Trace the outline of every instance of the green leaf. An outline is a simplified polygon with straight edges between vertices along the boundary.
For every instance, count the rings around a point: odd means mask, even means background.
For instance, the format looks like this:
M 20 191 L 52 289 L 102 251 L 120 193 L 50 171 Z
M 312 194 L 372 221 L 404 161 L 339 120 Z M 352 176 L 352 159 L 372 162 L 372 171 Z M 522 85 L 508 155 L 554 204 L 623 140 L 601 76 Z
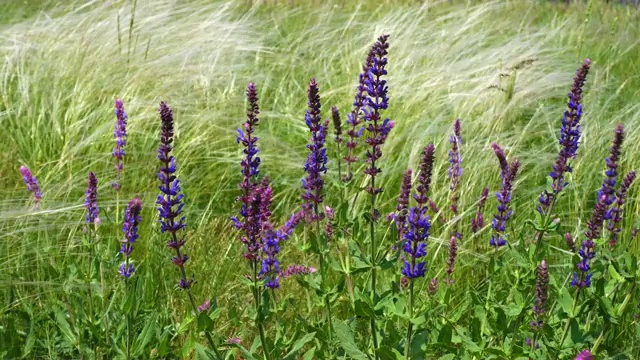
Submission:
M 573 310 L 574 312 L 573 305 L 573 299 L 567 288 L 565 287 L 566 288 L 562 288 L 558 301 L 562 308 L 565 313 L 567 313 L 570 318 L 574 318 Z
M 205 360 L 214 360 L 216 359 L 213 353 L 208 349 L 203 346 L 197 342 L 195 342 L 195 345 L 196 351 L 198 355 L 198 359 Z
M 291 351 L 285 355 L 284 360 L 293 360 L 295 355 L 302 349 L 302 347 L 311 341 L 315 338 L 315 332 L 312 332 L 307 334 L 303 337 L 295 342 Z
M 303 360 L 311 360 L 315 359 L 315 355 L 316 347 L 313 347 L 305 353 L 303 357 Z
M 611 264 L 609 264 L 608 270 L 609 274 L 612 278 L 618 282 L 624 282 L 625 280 L 618 272 L 615 267 Z
M 366 354 L 359 350 L 356 344 L 352 333 L 348 325 L 342 321 L 336 320 L 333 324 L 336 337 L 338 340 L 340 345 L 347 355 L 351 358 L 355 360 L 369 360 Z
M 456 354 L 446 354 L 448 355 L 444 355 L 437 359 L 440 360 L 451 360 L 455 359 Z
M 59 310 L 56 314 L 56 322 L 59 328 L 62 333 L 73 347 L 75 347 L 77 343 L 77 339 L 70 326 L 68 322 L 64 313 Z
M 144 351 L 146 347 L 156 335 L 156 322 L 155 315 L 151 315 L 151 317 L 146 320 L 146 325 L 138 336 L 136 342 L 136 348 L 135 352 L 138 356 L 142 356 Z

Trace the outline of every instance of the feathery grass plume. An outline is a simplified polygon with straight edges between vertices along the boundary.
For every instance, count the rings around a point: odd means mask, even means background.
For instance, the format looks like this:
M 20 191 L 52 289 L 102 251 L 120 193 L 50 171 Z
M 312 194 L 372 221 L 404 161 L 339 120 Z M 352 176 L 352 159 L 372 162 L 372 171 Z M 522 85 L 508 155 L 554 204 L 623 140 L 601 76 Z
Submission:
M 358 143 L 357 139 L 361 137 L 364 128 L 359 127 L 362 122 L 361 115 L 363 108 L 366 104 L 365 94 L 367 90 L 367 86 L 366 82 L 368 77 L 368 73 L 373 65 L 374 53 L 374 46 L 370 50 L 367 56 L 361 72 L 359 75 L 359 82 L 356 88 L 356 93 L 352 111 L 347 116 L 347 124 L 351 126 L 347 131 L 348 141 L 346 142 L 347 154 L 344 158 L 347 165 L 347 173 L 342 181 L 349 181 L 353 178 L 352 167 L 352 163 L 359 161 L 355 154 L 355 148 L 357 147 Z
M 585 351 L 581 351 L 576 357 L 575 360 L 593 360 L 593 356 L 589 350 L 583 350 Z
M 42 195 L 37 179 L 35 177 L 27 167 L 23 165 L 20 167 L 20 171 L 28 191 L 32 192 L 35 205 L 36 208 L 39 208 L 41 203 Z
M 449 254 L 447 262 L 447 283 L 452 284 L 453 282 L 452 273 L 453 273 L 457 255 L 457 244 L 458 236 L 455 235 L 451 237 L 449 244 Z
M 498 212 L 496 213 L 492 222 L 492 226 L 495 232 L 490 239 L 490 245 L 496 248 L 506 245 L 507 242 L 505 237 L 506 225 L 513 212 L 509 207 L 511 200 L 513 183 L 516 177 L 521 163 L 517 159 L 513 160 L 511 164 L 508 164 L 503 150 L 495 143 L 492 146 L 499 161 L 501 169 L 502 179 L 502 183 L 500 191 L 496 193 L 496 197 L 499 203 L 497 207 Z
M 625 177 L 616 194 L 616 200 L 610 211 L 611 217 L 608 223 L 607 227 L 610 233 L 609 247 L 614 247 L 618 239 L 618 234 L 622 231 L 621 227 L 621 223 L 623 215 L 623 209 L 628 193 L 629 189 L 636 177 L 636 172 L 631 170 Z
M 552 180 L 551 191 L 547 189 L 542 192 L 539 199 L 540 204 L 537 210 L 543 215 L 548 215 L 552 210 L 553 205 L 558 195 L 568 184 L 565 178 L 565 174 L 573 171 L 569 163 L 571 159 L 576 158 L 581 136 L 580 127 L 581 129 L 580 121 L 583 113 L 583 109 L 581 101 L 583 88 L 591 65 L 591 59 L 586 59 L 576 73 L 571 90 L 568 94 L 569 101 L 563 116 L 559 140 L 560 148 L 558 157 L 553 166 L 553 170 L 549 174 Z
M 477 233 L 485 225 L 483 213 L 487 198 L 488 198 L 489 188 L 485 187 L 482 192 L 478 204 L 477 210 L 475 215 L 472 219 L 471 227 L 473 233 Z
M 580 273 L 575 272 L 570 286 L 581 288 L 590 287 L 592 274 L 589 273 L 590 267 L 589 262 L 596 256 L 595 247 L 595 240 L 599 239 L 601 235 L 601 231 L 608 205 L 607 195 L 604 194 L 599 197 L 597 202 L 593 209 L 591 217 L 587 225 L 588 229 L 585 233 L 586 238 L 582 243 L 579 253 L 581 259 L 576 266 Z
M 116 141 L 116 145 L 112 152 L 112 157 L 115 157 L 116 180 L 111 186 L 118 192 L 121 188 L 121 178 L 124 164 L 125 148 L 127 141 L 127 131 L 126 129 L 128 117 L 124 109 L 123 101 L 120 99 L 115 99 L 115 109 L 116 121 L 114 133 L 114 137 Z
M 598 197 L 606 196 L 606 201 L 607 211 L 605 214 L 605 220 L 612 220 L 612 206 L 616 199 L 615 189 L 617 184 L 618 172 L 618 162 L 620 158 L 622 144 L 624 140 L 624 127 L 622 124 L 618 124 L 614 133 L 614 138 L 613 138 L 609 156 L 605 159 L 606 165 L 605 177 L 602 183 L 602 185 L 598 193 Z
M 428 144 L 424 149 L 421 157 L 420 170 L 417 181 L 416 192 L 413 197 L 417 203 L 417 207 L 423 210 L 429 202 L 429 194 L 433 169 L 435 152 L 435 148 L 433 144 Z
M 536 332 L 543 327 L 544 323 L 543 317 L 547 309 L 545 309 L 548 299 L 548 295 L 549 275 L 547 262 L 543 259 L 539 265 L 537 271 L 538 275 L 536 285 L 536 292 L 535 303 L 532 308 L 535 319 L 530 324 Z
M 412 169 L 408 168 L 405 172 L 401 186 L 400 193 L 398 197 L 397 202 L 396 212 L 393 216 L 395 219 L 398 231 L 398 235 L 399 239 L 403 239 L 405 228 L 406 230 L 406 223 L 408 211 L 408 206 L 410 198 L 410 194 L 412 186 Z
M 451 150 L 449 152 L 449 158 L 450 166 L 448 170 L 448 176 L 450 180 L 451 204 L 451 210 L 454 218 L 458 213 L 458 203 L 460 195 L 459 190 L 460 180 L 462 173 L 462 157 L 460 151 L 460 147 L 462 143 L 461 130 L 461 124 L 459 119 L 456 119 L 453 127 L 453 133 L 450 137 Z M 456 228 L 457 230 L 457 223 Z
M 121 246 L 120 253 L 124 256 L 124 260 L 120 265 L 119 272 L 122 277 L 126 279 L 130 278 L 136 270 L 135 265 L 131 262 L 130 257 L 133 250 L 133 244 L 138 240 L 138 226 L 142 219 L 140 215 L 142 210 L 142 201 L 136 197 L 130 201 L 125 211 L 125 213 L 122 230 L 125 237 L 121 242 Z
M 320 207 L 323 201 L 324 195 L 323 191 L 324 181 L 322 174 L 327 172 L 326 164 L 328 160 L 327 158 L 325 144 L 328 122 L 323 123 L 320 115 L 321 107 L 319 91 L 318 85 L 315 79 L 310 80 L 308 90 L 308 109 L 305 116 L 305 121 L 311 133 L 311 137 L 310 142 L 307 146 L 309 153 L 303 169 L 308 174 L 302 181 L 302 185 L 304 190 L 303 199 L 305 202 L 302 206 L 306 213 L 307 222 L 321 221 L 325 216 Z
M 86 197 L 85 202 L 85 208 L 87 209 L 87 213 L 86 222 L 89 224 L 93 224 L 97 225 L 100 223 L 99 214 L 99 208 L 97 202 L 98 180 L 96 176 L 93 172 L 89 172 L 87 189 L 85 193 Z
M 332 119 L 334 128 L 335 140 L 337 148 L 337 154 L 338 174 L 338 178 L 342 180 L 342 175 L 341 162 L 342 158 L 341 151 L 341 144 L 343 140 L 341 136 L 342 134 L 342 123 L 339 110 L 335 105 L 331 107 Z
M 575 243 L 575 242 L 571 233 L 567 232 L 565 235 L 565 241 L 569 250 L 574 253 L 576 252 Z

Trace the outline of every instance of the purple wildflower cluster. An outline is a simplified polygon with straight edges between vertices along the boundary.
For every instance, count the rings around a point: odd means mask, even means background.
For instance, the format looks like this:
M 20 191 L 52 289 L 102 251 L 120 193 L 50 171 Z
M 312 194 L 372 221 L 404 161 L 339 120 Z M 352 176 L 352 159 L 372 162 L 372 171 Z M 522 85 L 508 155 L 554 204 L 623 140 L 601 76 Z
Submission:
M 636 172 L 631 170 L 625 177 L 616 194 L 616 200 L 609 212 L 610 218 L 607 227 L 611 235 L 609 242 L 610 247 L 614 247 L 618 239 L 618 234 L 622 231 L 621 226 L 623 211 L 623 207 L 625 203 L 629 189 L 636 177 Z
M 572 287 L 585 288 L 590 287 L 592 274 L 589 273 L 590 267 L 589 262 L 596 256 L 595 247 L 595 240 L 599 239 L 605 216 L 607 209 L 607 199 L 606 195 L 602 195 L 598 200 L 592 212 L 591 218 L 587 224 L 588 229 L 585 233 L 586 238 L 582 243 L 579 253 L 581 259 L 576 266 L 581 273 L 575 272 L 571 284 Z
M 296 264 L 288 266 L 286 270 L 282 272 L 281 272 L 280 276 L 284 278 L 288 278 L 294 276 L 299 276 L 306 275 L 317 272 L 315 268 L 297 264 Z
M 492 224 L 492 226 L 495 232 L 490 239 L 490 245 L 496 248 L 506 245 L 507 242 L 505 237 L 506 225 L 513 212 L 510 208 L 512 187 L 521 163 L 516 159 L 509 165 L 503 150 L 495 143 L 492 146 L 500 164 L 502 183 L 500 191 L 496 193 L 496 197 L 499 203 L 497 209 L 498 211 L 494 217 Z
M 449 244 L 449 254 L 447 262 L 447 281 L 450 285 L 453 283 L 452 273 L 453 273 L 457 255 L 457 251 L 458 247 L 457 244 L 458 236 L 454 235 L 455 236 L 451 236 Z
M 568 95 L 569 101 L 563 117 L 559 140 L 560 148 L 558 157 L 549 175 L 553 180 L 551 191 L 546 190 L 540 195 L 538 211 L 542 214 L 547 214 L 558 195 L 568 184 L 565 179 L 565 173 L 570 173 L 572 169 L 569 164 L 569 161 L 576 158 L 580 140 L 580 121 L 583 113 L 581 100 L 583 88 L 591 65 L 591 59 L 586 59 L 576 73 L 572 88 Z
M 459 191 L 460 181 L 462 174 L 462 157 L 460 151 L 460 145 L 462 144 L 461 129 L 461 124 L 459 118 L 454 121 L 453 133 L 450 137 L 451 150 L 449 152 L 449 158 L 450 166 L 448 170 L 448 176 L 450 180 L 451 202 L 451 210 L 454 216 L 458 214 L 458 202 L 460 195 Z
M 412 185 L 412 171 L 409 167 L 405 173 L 402 181 L 400 193 L 398 197 L 397 202 L 396 213 L 392 215 L 394 219 L 395 219 L 399 238 L 402 239 L 403 238 L 403 234 L 406 228 L 406 223 L 408 211 L 408 207 L 410 198 L 410 194 Z
M 116 123 L 114 133 L 114 137 L 116 140 L 116 145 L 112 152 L 112 157 L 116 158 L 116 180 L 112 186 L 118 192 L 121 188 L 121 177 L 123 169 L 125 152 L 124 148 L 127 142 L 127 131 L 126 129 L 128 117 L 124 109 L 123 101 L 120 99 L 116 99 L 115 104 Z
M 121 247 L 120 252 L 124 257 L 124 261 L 120 264 L 119 272 L 122 277 L 126 279 L 130 278 L 136 270 L 134 265 L 130 260 L 130 256 L 133 250 L 133 244 L 138 240 L 138 226 L 142 219 L 140 215 L 142 210 L 142 202 L 137 197 L 130 201 L 125 211 L 124 220 L 122 230 L 124 234 L 124 238 L 121 242 Z
M 605 215 L 605 220 L 611 220 L 612 217 L 611 206 L 616 200 L 616 189 L 618 174 L 618 164 L 620 157 L 622 144 L 624 140 L 624 126 L 620 123 L 616 128 L 609 155 L 605 160 L 606 164 L 605 178 L 604 179 L 601 187 L 598 193 L 598 198 L 605 197 L 605 202 L 607 207 L 607 211 Z
M 576 357 L 575 360 L 593 360 L 593 356 L 591 352 L 588 350 L 583 350 L 585 351 L 581 351 Z
M 32 192 L 36 208 L 40 206 L 42 195 L 37 179 L 33 176 L 31 172 L 25 165 L 20 167 L 20 171 L 28 191 Z
M 414 207 L 410 209 L 407 221 L 408 227 L 404 235 L 404 244 L 403 249 L 408 257 L 404 262 L 404 267 L 402 271 L 403 275 L 410 279 L 424 277 L 426 262 L 418 260 L 425 257 L 427 253 L 426 244 L 429 236 L 429 232 L 431 225 L 429 217 L 424 212 Z
M 98 179 L 94 173 L 90 171 L 88 178 L 88 182 L 87 189 L 85 193 L 86 197 L 85 202 L 85 208 L 87 209 L 87 213 L 86 222 L 89 224 L 94 224 L 96 225 L 100 223 L 99 214 L 99 208 L 97 202 Z
M 537 271 L 538 277 L 537 275 L 535 303 L 532 308 L 535 319 L 530 324 L 535 330 L 539 330 L 543 327 L 544 323 L 543 317 L 546 311 L 546 306 L 548 299 L 548 292 L 549 280 L 548 265 L 544 258 L 539 265 Z
M 412 196 L 416 202 L 418 207 L 422 209 L 429 203 L 429 198 L 428 194 L 430 190 L 435 154 L 435 148 L 433 144 L 428 144 L 424 149 L 422 155 L 420 165 L 420 172 L 417 181 L 416 193 Z
M 483 213 L 487 198 L 489 193 L 489 189 L 485 187 L 482 192 L 478 204 L 477 210 L 471 224 L 472 232 L 477 233 L 485 225 Z

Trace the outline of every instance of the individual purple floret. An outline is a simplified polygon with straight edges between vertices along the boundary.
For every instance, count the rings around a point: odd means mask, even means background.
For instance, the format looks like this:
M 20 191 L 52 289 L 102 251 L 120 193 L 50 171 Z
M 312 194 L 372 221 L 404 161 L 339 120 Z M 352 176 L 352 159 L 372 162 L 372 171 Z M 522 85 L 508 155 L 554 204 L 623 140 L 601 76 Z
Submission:
M 307 175 L 302 181 L 302 185 L 305 192 L 302 197 L 305 202 L 302 206 L 306 216 L 307 222 L 311 222 L 322 219 L 324 215 L 319 205 L 323 202 L 323 188 L 324 182 L 322 174 L 327 172 L 327 158 L 325 144 L 328 122 L 323 124 L 320 114 L 321 106 L 318 85 L 315 79 L 311 79 L 308 90 L 308 109 L 305 116 L 305 121 L 311 133 L 310 144 L 307 145 L 309 152 L 304 168 Z
M 395 126 L 394 122 L 387 118 L 382 121 L 381 111 L 387 109 L 389 100 L 387 93 L 388 89 L 387 85 L 387 81 L 381 78 L 387 74 L 386 66 L 388 61 L 386 56 L 388 52 L 387 50 L 389 46 L 388 41 L 389 35 L 383 35 L 378 38 L 372 49 L 373 55 L 373 63 L 367 75 L 367 79 L 365 80 L 367 95 L 365 102 L 364 115 L 364 120 L 367 124 L 366 129 L 370 135 L 367 137 L 366 141 L 370 148 L 367 153 L 367 166 L 364 171 L 365 174 L 370 176 L 372 185 L 368 186 L 367 191 L 371 194 L 376 194 L 382 192 L 382 188 L 375 186 L 375 178 L 382 171 L 375 162 L 382 157 L 381 147 L 386 140 L 391 129 Z
M 454 269 L 455 264 L 457 255 L 457 243 L 458 237 L 456 236 L 452 236 L 449 243 L 449 254 L 447 262 L 447 282 L 450 284 L 454 283 L 453 282 L 452 274 Z
M 167 246 L 175 251 L 175 255 L 171 261 L 179 268 L 181 277 L 178 286 L 183 289 L 189 289 L 193 283 L 193 279 L 188 279 L 184 267 L 185 264 L 190 258 L 180 250 L 185 244 L 186 240 L 178 236 L 178 232 L 186 227 L 185 218 L 182 214 L 183 205 L 182 200 L 184 196 L 181 192 L 180 182 L 175 175 L 176 170 L 175 159 L 171 154 L 174 132 L 173 114 L 171 109 L 165 102 L 161 102 L 159 111 L 162 123 L 162 127 L 158 155 L 161 165 L 158 175 L 161 184 L 159 187 L 161 193 L 158 197 L 156 203 L 158 207 L 161 230 L 163 234 L 168 232 L 170 236 Z
M 548 295 L 549 275 L 547 262 L 543 259 L 538 267 L 538 273 L 536 285 L 536 294 L 535 303 L 532 308 L 535 320 L 534 320 L 529 324 L 536 330 L 543 328 L 544 322 L 543 317 L 547 309 L 545 309 L 548 299 Z
M 492 226 L 495 232 L 490 239 L 490 245 L 496 248 L 506 245 L 507 242 L 505 238 L 506 223 L 512 215 L 512 211 L 509 207 L 511 200 L 512 187 L 521 163 L 516 159 L 509 165 L 507 165 L 506 158 L 503 151 L 497 144 L 493 144 L 494 150 L 499 160 L 502 174 L 502 183 L 501 190 L 495 194 L 499 203 L 497 209 L 498 210 L 492 222 Z
M 608 223 L 608 229 L 611 235 L 609 242 L 609 247 L 614 247 L 618 239 L 618 234 L 622 231 L 621 226 L 624 205 L 628 194 L 628 191 L 635 179 L 636 175 L 636 171 L 630 171 L 625 177 L 619 189 L 616 194 L 616 200 L 610 211 L 611 218 Z
M 588 229 L 585 233 L 586 238 L 582 243 L 581 247 L 578 253 L 581 259 L 576 266 L 581 273 L 575 272 L 571 285 L 573 287 L 585 288 L 590 287 L 592 274 L 588 273 L 590 269 L 589 262 L 596 256 L 595 247 L 595 240 L 600 238 L 605 215 L 607 210 L 607 204 L 608 202 L 606 194 L 599 197 L 599 198 L 592 212 L 591 218 L 587 224 Z
M 414 207 L 409 210 L 409 215 L 407 220 L 408 224 L 407 230 L 404 235 L 404 241 L 403 249 L 406 254 L 402 274 L 410 279 L 421 277 L 425 276 L 425 270 L 426 262 L 418 260 L 426 256 L 427 252 L 426 245 L 429 236 L 429 232 L 431 225 L 429 216 L 423 213 L 420 209 Z
M 31 172 L 25 165 L 20 167 L 20 171 L 22 175 L 24 181 L 28 190 L 28 191 L 32 192 L 36 208 L 40 206 L 42 195 L 37 179 L 33 176 Z
M 394 216 L 398 230 L 399 239 L 403 239 L 403 234 L 406 228 L 406 222 L 411 189 L 412 185 L 412 169 L 409 168 L 404 174 L 400 192 L 397 201 L 396 213 Z
M 433 167 L 434 162 L 435 148 L 433 144 L 428 144 L 423 151 L 420 166 L 420 172 L 418 176 L 417 183 L 416 192 L 413 196 L 417 203 L 417 207 L 421 209 L 426 207 L 429 202 L 429 198 L 428 194 L 430 190 Z
M 362 122 L 361 115 L 363 107 L 365 106 L 365 95 L 367 88 L 366 81 L 368 78 L 368 74 L 373 64 L 373 59 L 375 55 L 374 51 L 375 45 L 370 50 L 368 54 L 359 77 L 359 82 L 356 88 L 356 93 L 352 111 L 347 116 L 347 123 L 351 126 L 347 131 L 348 141 L 346 142 L 347 154 L 344 159 L 347 164 L 347 174 L 343 180 L 348 182 L 352 177 L 352 163 L 356 162 L 358 159 L 355 155 L 355 149 L 358 143 L 357 139 L 362 136 L 363 128 L 359 127 Z
M 121 246 L 120 253 L 124 255 L 124 260 L 121 264 L 119 269 L 120 275 L 126 279 L 130 278 L 136 270 L 134 265 L 130 260 L 130 256 L 133 250 L 133 244 L 138 240 L 138 226 L 142 219 L 140 215 L 142 210 L 142 201 L 137 197 L 130 201 L 126 209 L 122 229 L 125 237 L 121 242 Z
M 605 159 L 606 163 L 605 179 L 603 181 L 601 188 L 598 193 L 598 197 L 606 196 L 606 201 L 607 211 L 605 214 L 605 220 L 611 220 L 613 215 L 611 207 L 616 199 L 615 188 L 616 188 L 618 173 L 618 162 L 620 158 L 622 144 L 624 140 L 624 126 L 620 124 L 616 127 L 609 156 Z
M 585 350 L 581 352 L 576 356 L 575 360 L 593 360 L 593 356 L 591 352 L 589 350 Z
M 478 207 L 475 215 L 472 221 L 471 226 L 473 233 L 477 233 L 485 224 L 483 214 L 486 201 L 488 197 L 489 189 L 485 187 L 482 192 L 478 203 Z
M 100 223 L 99 214 L 99 208 L 97 202 L 97 197 L 98 181 L 96 176 L 93 172 L 89 172 L 87 189 L 85 193 L 86 197 L 85 202 L 85 207 L 87 210 L 87 215 L 86 220 L 88 224 L 96 224 L 96 225 Z
M 116 158 L 116 180 L 112 186 L 118 192 L 121 188 L 121 178 L 123 167 L 125 152 L 124 148 L 127 142 L 127 131 L 126 129 L 128 117 L 124 109 L 123 101 L 120 99 L 116 99 L 115 104 L 116 123 L 114 133 L 114 137 L 116 140 L 116 145 L 112 152 L 112 157 Z
M 458 214 L 458 207 L 460 179 L 462 174 L 462 157 L 460 151 L 460 146 L 462 143 L 460 119 L 456 119 L 454 123 L 453 133 L 450 137 L 451 149 L 449 152 L 449 158 L 450 166 L 448 170 L 448 176 L 450 180 L 451 202 L 451 210 L 454 216 Z
M 552 180 L 551 191 L 547 189 L 541 194 L 539 199 L 540 203 L 538 210 L 541 214 L 547 214 L 552 204 L 558 195 L 568 184 L 565 179 L 565 174 L 572 171 L 568 161 L 576 158 L 580 140 L 580 122 L 582 115 L 582 93 L 584 84 L 591 65 L 591 59 L 586 59 L 576 73 L 574 79 L 572 88 L 568 95 L 569 101 L 563 116 L 559 140 L 560 148 L 558 157 L 553 166 L 553 170 L 549 174 Z

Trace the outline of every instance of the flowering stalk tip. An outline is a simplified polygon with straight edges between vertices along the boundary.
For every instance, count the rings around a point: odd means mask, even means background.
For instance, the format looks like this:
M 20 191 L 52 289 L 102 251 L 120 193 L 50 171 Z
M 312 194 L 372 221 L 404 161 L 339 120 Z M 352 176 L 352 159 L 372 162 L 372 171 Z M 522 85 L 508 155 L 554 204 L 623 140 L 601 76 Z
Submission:
M 124 238 L 121 242 L 121 247 L 120 252 L 124 257 L 124 261 L 120 264 L 119 272 L 122 277 L 126 279 L 130 278 L 136 270 L 134 264 L 130 261 L 130 257 L 133 250 L 133 244 L 138 240 L 138 226 L 142 219 L 140 215 L 142 210 L 142 201 L 137 197 L 130 201 L 125 211 L 124 221 L 122 229 L 124 234 Z
M 451 202 L 451 210 L 455 218 L 458 213 L 458 202 L 460 195 L 459 190 L 460 184 L 460 180 L 462 173 L 462 157 L 460 151 L 460 147 L 462 143 L 461 130 L 461 124 L 459 118 L 454 121 L 453 133 L 450 137 L 451 150 L 449 152 L 449 158 L 450 166 L 448 170 L 448 176 L 450 180 Z
M 478 204 L 477 210 L 471 224 L 472 232 L 477 233 L 485 224 L 483 213 L 487 198 L 488 198 L 489 190 L 486 186 L 482 192 Z
M 36 208 L 40 206 L 42 195 L 38 181 L 35 177 L 27 167 L 23 165 L 20 167 L 20 171 L 28 191 L 32 192 Z
M 99 208 L 97 202 L 98 179 L 94 173 L 90 171 L 88 178 L 88 182 L 87 189 L 85 193 L 86 197 L 85 202 L 85 208 L 87 209 L 87 213 L 86 222 L 89 224 L 96 224 L 96 225 L 100 223 L 99 214 Z
M 492 226 L 495 232 L 490 239 L 490 245 L 496 248 L 506 245 L 507 242 L 505 237 L 506 225 L 513 212 L 510 208 L 513 184 L 520 166 L 520 163 L 517 159 L 508 164 L 504 152 L 497 144 L 492 144 L 500 165 L 502 178 L 502 185 L 500 191 L 496 193 L 496 197 L 498 200 L 497 212 L 493 219 Z
M 124 164 L 125 150 L 124 151 L 127 141 L 127 131 L 126 129 L 128 118 L 127 114 L 124 110 L 123 100 L 119 99 L 116 99 L 115 104 L 115 109 L 116 121 L 114 133 L 114 137 L 116 140 L 116 145 L 112 152 L 112 157 L 114 157 L 116 162 L 115 166 L 116 170 L 116 180 L 112 185 L 117 192 L 121 189 L 121 178 Z

